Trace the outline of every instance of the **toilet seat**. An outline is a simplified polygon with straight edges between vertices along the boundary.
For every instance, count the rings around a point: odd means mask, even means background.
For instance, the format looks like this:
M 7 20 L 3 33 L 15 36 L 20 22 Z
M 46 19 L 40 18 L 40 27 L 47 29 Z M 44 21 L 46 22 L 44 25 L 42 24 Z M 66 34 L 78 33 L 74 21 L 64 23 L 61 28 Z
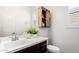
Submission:
M 59 53 L 60 52 L 60 48 L 57 47 L 52 45 L 48 45 L 47 47 L 48 51 L 52 53 L 52 52 L 55 53 Z

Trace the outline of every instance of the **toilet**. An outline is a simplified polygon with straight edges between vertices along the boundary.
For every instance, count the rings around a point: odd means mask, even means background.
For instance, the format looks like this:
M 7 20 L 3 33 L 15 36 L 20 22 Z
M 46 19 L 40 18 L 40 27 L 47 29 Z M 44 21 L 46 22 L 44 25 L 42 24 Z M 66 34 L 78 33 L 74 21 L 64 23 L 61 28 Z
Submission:
M 50 53 L 60 53 L 60 48 L 57 47 L 52 45 L 48 45 L 47 48 L 47 52 Z

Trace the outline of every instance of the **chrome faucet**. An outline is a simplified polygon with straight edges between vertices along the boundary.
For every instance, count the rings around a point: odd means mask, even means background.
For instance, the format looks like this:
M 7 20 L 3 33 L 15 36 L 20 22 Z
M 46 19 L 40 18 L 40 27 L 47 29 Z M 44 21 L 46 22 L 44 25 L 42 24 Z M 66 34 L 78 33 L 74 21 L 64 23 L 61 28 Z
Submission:
M 11 39 L 12 37 L 12 41 L 14 41 L 18 40 L 18 38 L 15 32 L 13 32 L 10 37 Z

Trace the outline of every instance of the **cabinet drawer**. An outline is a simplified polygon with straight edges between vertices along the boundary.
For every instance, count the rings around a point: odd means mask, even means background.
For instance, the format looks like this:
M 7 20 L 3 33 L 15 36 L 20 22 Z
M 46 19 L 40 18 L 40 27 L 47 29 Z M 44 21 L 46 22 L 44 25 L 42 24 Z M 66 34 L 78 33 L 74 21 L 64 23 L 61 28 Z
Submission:
M 39 43 L 39 45 L 47 44 L 47 41 L 42 41 L 44 42 Z

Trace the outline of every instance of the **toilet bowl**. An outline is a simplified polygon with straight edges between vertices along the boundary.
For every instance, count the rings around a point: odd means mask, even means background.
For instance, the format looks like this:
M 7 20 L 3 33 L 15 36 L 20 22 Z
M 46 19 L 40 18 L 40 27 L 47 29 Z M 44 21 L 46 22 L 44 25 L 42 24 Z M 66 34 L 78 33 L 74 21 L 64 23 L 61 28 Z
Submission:
M 58 46 L 48 45 L 47 48 L 48 51 L 46 52 L 51 53 L 60 53 L 60 48 L 56 47 Z

